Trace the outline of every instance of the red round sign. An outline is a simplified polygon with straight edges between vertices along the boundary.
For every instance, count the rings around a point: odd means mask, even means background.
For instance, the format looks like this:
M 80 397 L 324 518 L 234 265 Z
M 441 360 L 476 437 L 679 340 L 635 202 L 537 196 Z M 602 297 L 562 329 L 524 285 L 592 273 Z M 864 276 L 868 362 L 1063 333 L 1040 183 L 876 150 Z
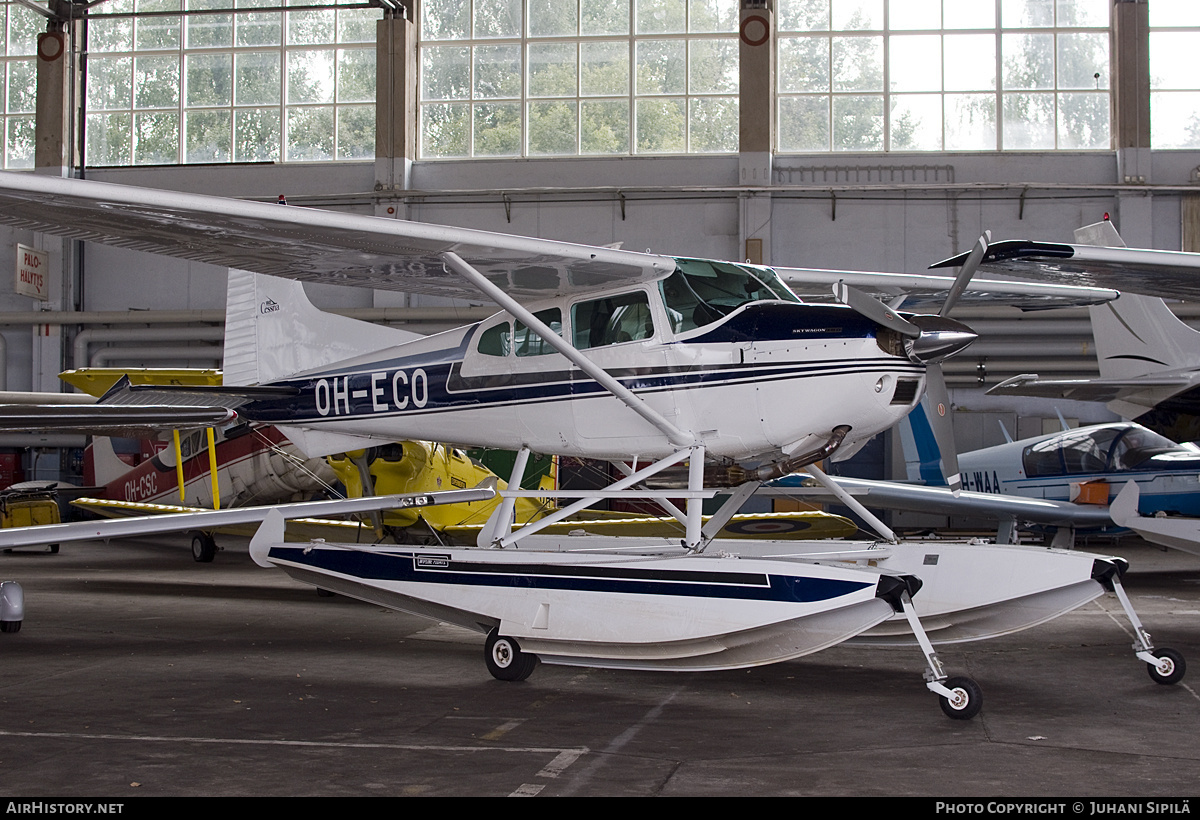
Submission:
M 39 58 L 51 63 L 61 57 L 64 51 L 64 39 L 61 33 L 55 32 L 46 32 L 38 35 L 37 46 Z
M 745 16 L 740 25 L 739 35 L 742 42 L 750 46 L 758 46 L 766 43 L 770 36 L 769 23 L 764 16 L 756 14 Z

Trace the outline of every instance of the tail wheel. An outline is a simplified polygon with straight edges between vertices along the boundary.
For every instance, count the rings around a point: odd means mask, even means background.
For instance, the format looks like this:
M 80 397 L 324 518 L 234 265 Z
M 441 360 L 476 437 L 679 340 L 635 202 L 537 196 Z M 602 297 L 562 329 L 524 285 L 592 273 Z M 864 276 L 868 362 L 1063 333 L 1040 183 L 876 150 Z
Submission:
M 1175 650 L 1167 648 L 1155 650 L 1154 655 L 1159 659 L 1157 664 L 1147 664 L 1149 676 L 1155 682 L 1162 685 L 1172 685 L 1183 679 L 1186 669 L 1186 665 L 1183 655 Z
M 946 680 L 944 684 L 951 692 L 951 697 L 940 696 L 939 700 L 943 712 L 952 719 L 961 720 L 969 720 L 980 712 L 982 705 L 982 692 L 978 684 L 968 677 L 953 677 Z
M 521 651 L 518 643 L 512 638 L 498 635 L 498 630 L 494 629 L 489 635 L 485 644 L 485 663 L 491 675 L 499 680 L 512 681 L 523 681 L 531 675 L 538 662 L 537 656 Z

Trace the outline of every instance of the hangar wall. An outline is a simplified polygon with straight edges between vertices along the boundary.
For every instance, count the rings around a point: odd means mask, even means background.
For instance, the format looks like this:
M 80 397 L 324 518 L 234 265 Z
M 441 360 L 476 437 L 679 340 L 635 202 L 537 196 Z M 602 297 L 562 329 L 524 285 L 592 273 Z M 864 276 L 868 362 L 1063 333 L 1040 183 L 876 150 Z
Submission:
M 743 238 L 766 235 L 768 260 L 785 265 L 920 272 L 930 263 L 967 248 L 984 229 L 996 236 L 1069 241 L 1074 228 L 1110 213 L 1130 243 L 1175 250 L 1181 247 L 1181 199 L 1194 186 L 1200 151 L 1155 151 L 1152 185 L 1119 186 L 1117 152 L 776 157 L 773 187 L 738 188 L 738 157 L 633 157 L 590 159 L 524 159 L 419 162 L 413 166 L 411 190 L 375 192 L 372 163 L 145 167 L 88 169 L 90 179 L 197 192 L 274 200 L 282 192 L 292 204 L 387 215 L 387 209 L 416 220 L 596 244 L 623 243 L 624 248 L 727 259 L 744 259 Z M 224 307 L 224 271 L 211 266 L 159 258 L 114 248 L 90 246 L 83 248 L 77 292 L 63 305 L 86 311 L 175 309 L 218 310 Z M 6 324 L 1 329 L 7 348 L 7 389 L 35 388 L 34 335 L 28 326 Z M 440 304 L 440 300 L 324 288 L 313 295 L 322 306 L 342 308 Z M 0 275 L 3 310 L 25 313 L 36 308 L 33 300 L 13 294 L 11 276 Z M 57 240 L 2 228 L 0 239 L 54 248 Z

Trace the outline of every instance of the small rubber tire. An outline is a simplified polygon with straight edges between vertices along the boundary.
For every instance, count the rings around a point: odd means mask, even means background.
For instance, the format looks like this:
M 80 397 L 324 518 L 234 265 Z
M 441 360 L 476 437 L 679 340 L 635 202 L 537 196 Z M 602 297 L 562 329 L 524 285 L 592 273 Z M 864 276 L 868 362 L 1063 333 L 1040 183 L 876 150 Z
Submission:
M 15 633 L 20 631 L 22 623 L 22 621 L 4 621 L 0 623 L 0 632 L 9 633 Z
M 974 717 L 980 712 L 982 705 L 982 691 L 976 682 L 966 677 L 953 677 L 946 680 L 943 685 L 954 693 L 953 699 L 943 696 L 939 696 L 940 705 L 943 712 L 952 719 L 959 720 L 968 720 Z
M 320 597 L 335 597 L 337 593 L 318 587 L 316 589 L 316 594 Z
M 1148 675 L 1156 683 L 1162 685 L 1172 685 L 1183 679 L 1186 671 L 1186 665 L 1183 655 L 1177 651 L 1169 648 L 1160 648 L 1153 653 L 1161 662 L 1157 665 L 1147 664 Z
M 56 543 L 48 545 L 48 549 L 50 554 L 58 554 L 60 551 L 60 545 Z
M 213 561 L 217 552 L 217 546 L 213 537 L 207 533 L 201 532 L 194 532 L 193 534 L 191 550 L 194 561 L 201 563 L 209 563 Z
M 531 675 L 538 662 L 537 656 L 530 653 L 523 652 L 515 640 L 506 636 L 500 636 L 495 629 L 489 634 L 485 644 L 485 663 L 490 674 L 497 679 L 507 681 L 523 681 Z

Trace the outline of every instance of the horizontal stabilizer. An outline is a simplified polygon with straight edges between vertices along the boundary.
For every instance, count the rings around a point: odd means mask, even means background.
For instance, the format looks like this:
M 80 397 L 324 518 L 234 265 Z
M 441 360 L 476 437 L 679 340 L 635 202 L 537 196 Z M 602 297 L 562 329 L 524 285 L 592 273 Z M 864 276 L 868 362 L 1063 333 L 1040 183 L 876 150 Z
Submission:
M 1156 516 L 1144 517 L 1138 514 L 1140 492 L 1136 483 L 1130 480 L 1114 500 L 1110 508 L 1113 519 L 1118 525 L 1132 530 L 1149 542 L 1195 554 L 1200 556 L 1200 518 L 1177 516 Z
M 1162 375 L 1139 379 L 1040 379 L 1037 374 L 1021 374 L 995 385 L 986 392 L 991 395 L 1012 395 L 1108 402 L 1133 391 L 1160 389 L 1170 395 L 1191 385 L 1192 379 L 1185 375 Z
M 235 409 L 253 400 L 287 398 L 298 394 L 299 390 L 293 387 L 245 387 L 132 384 L 127 377 L 121 377 L 98 401 L 98 405 L 128 407 L 144 406 L 177 407 L 219 407 Z
M 105 539 L 171 532 L 214 529 L 222 526 L 263 522 L 271 511 L 277 511 L 285 519 L 337 515 L 488 500 L 494 497 L 495 491 L 489 487 L 438 492 L 303 502 L 282 505 L 250 507 L 116 519 L 97 522 L 80 522 L 0 529 L 0 548 L 8 548 L 41 545 L 71 541 Z
M 222 407 L 178 407 L 157 405 L 132 407 L 93 405 L 0 405 L 0 430 L 7 432 L 76 432 L 123 437 L 153 437 L 163 430 L 217 427 L 231 423 L 238 417 L 235 411 Z

